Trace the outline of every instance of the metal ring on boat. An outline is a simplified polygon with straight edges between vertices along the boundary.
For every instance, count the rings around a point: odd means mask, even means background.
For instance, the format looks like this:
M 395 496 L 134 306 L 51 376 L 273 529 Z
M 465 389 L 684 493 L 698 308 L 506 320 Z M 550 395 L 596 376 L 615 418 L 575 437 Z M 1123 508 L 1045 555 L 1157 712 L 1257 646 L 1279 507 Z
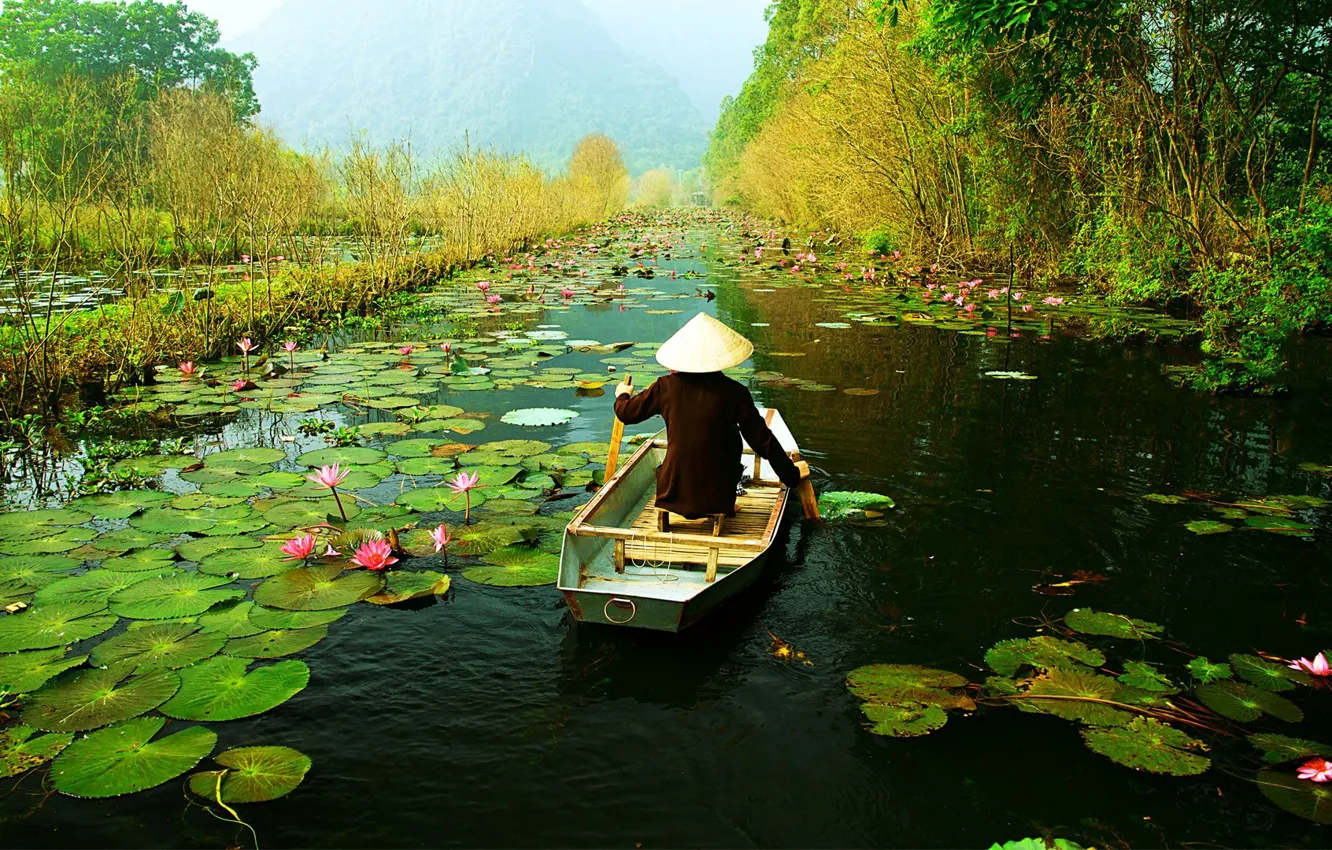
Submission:
M 637 612 L 636 605 L 632 599 L 614 597 L 607 600 L 603 607 L 603 617 L 610 623 L 620 625 L 627 624 L 633 620 Z M 609 615 L 609 608 L 612 603 L 628 603 L 630 610 L 629 616 L 624 620 L 616 620 Z

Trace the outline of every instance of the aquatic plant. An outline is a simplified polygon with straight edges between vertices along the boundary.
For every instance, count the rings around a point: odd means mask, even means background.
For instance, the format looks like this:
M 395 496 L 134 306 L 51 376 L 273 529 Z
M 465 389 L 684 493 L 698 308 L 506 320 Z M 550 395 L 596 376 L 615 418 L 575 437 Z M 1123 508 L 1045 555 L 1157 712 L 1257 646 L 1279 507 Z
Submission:
M 316 538 L 312 535 L 300 535 L 282 544 L 280 550 L 286 557 L 282 560 L 305 561 L 316 551 Z
M 470 522 L 470 514 L 472 499 L 472 490 L 480 485 L 480 473 L 468 473 L 464 471 L 459 473 L 447 486 L 456 494 L 462 494 L 465 498 L 464 521 L 465 526 Z
M 448 561 L 448 555 L 447 546 L 452 541 L 448 528 L 444 525 L 440 523 L 431 533 L 431 537 L 434 547 L 435 553 L 444 552 L 445 564 L 447 567 Z
M 862 703 L 861 708 L 874 734 L 901 737 L 927 735 L 946 725 L 950 713 L 1007 707 L 1075 722 L 1088 749 L 1129 768 L 1167 775 L 1190 776 L 1208 771 L 1220 751 L 1229 755 L 1234 726 L 1269 719 L 1298 724 L 1305 717 L 1298 705 L 1281 694 L 1316 685 L 1317 659 L 1286 662 L 1261 655 L 1231 654 L 1228 665 L 1194 657 L 1176 677 L 1166 665 L 1140 659 L 1165 632 L 1161 625 L 1118 614 L 1077 607 L 1058 622 L 1045 622 L 1042 635 L 1000 641 L 987 651 L 983 660 L 993 673 L 978 684 L 950 671 L 900 664 L 873 664 L 851 671 L 846 686 Z M 1263 731 L 1247 738 L 1268 765 L 1287 765 L 1280 770 L 1270 767 L 1258 772 L 1258 785 L 1271 800 L 1295 814 L 1323 823 L 1332 823 L 1332 801 L 1317 784 L 1332 779 L 1326 759 L 1332 756 L 1332 746 Z M 1132 654 L 1115 661 L 1113 649 L 1089 645 L 1089 637 L 1133 642 Z
M 1290 669 L 1297 670 L 1313 676 L 1327 677 L 1332 676 L 1332 669 L 1324 653 L 1319 652 L 1312 661 L 1302 657 L 1293 661 L 1288 665 Z
M 366 541 L 357 547 L 354 554 L 351 558 L 351 562 L 372 571 L 380 571 L 398 562 L 396 558 L 392 557 L 392 549 L 387 541 L 371 539 Z
M 315 473 L 306 477 L 319 487 L 329 490 L 343 520 L 347 522 L 347 514 L 338 495 L 336 488 L 343 483 L 350 471 L 341 469 L 336 461 L 330 466 L 323 466 Z

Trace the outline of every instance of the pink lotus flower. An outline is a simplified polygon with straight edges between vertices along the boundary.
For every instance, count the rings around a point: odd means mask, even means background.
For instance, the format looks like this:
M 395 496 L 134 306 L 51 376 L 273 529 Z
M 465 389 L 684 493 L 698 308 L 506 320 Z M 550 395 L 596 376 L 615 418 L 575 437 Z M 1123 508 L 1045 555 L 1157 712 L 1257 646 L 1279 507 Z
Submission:
M 572 298 L 577 294 L 573 289 L 567 288 L 562 288 L 561 293 L 563 297 L 567 299 Z
M 490 283 L 486 281 L 481 281 L 476 284 L 476 288 L 484 294 L 488 291 L 490 287 Z
M 441 343 L 438 348 L 446 355 L 450 355 L 452 349 L 451 344 L 447 343 Z
M 1035 308 L 1030 304 L 1024 304 L 1021 309 L 1025 313 L 1029 313 Z
M 340 557 L 342 553 L 334 549 L 331 544 L 328 544 L 322 556 L 323 558 Z
M 400 355 L 407 356 L 411 354 L 415 350 L 414 346 L 410 345 L 404 345 L 399 348 L 398 351 Z
M 479 485 L 480 478 L 478 473 L 468 473 L 464 471 L 459 473 L 452 481 L 447 482 L 448 486 L 457 494 L 463 494 L 465 498 L 465 508 L 464 525 L 470 521 L 470 491 Z
M 302 535 L 287 541 L 280 547 L 280 551 L 285 555 L 284 561 L 305 560 L 313 554 L 317 542 L 313 535 Z
M 245 389 L 247 382 L 243 379 L 237 379 L 230 384 L 233 391 L 238 393 Z
M 255 347 L 250 338 L 246 337 L 237 342 L 237 346 L 241 351 L 243 355 L 247 355 L 253 351 Z
M 294 354 L 298 349 L 298 344 L 294 341 L 288 341 L 283 344 L 283 350 L 289 354 L 289 359 L 291 370 L 295 371 L 294 358 Z
M 973 313 L 976 309 L 976 303 L 967 303 L 964 309 L 968 314 Z
M 241 258 L 243 264 L 249 264 L 251 261 L 251 257 L 247 254 L 243 254 Z
M 379 571 L 399 561 L 392 556 L 392 550 L 390 544 L 384 540 L 368 540 L 359 546 L 351 559 L 352 563 L 372 571 Z
M 1064 304 L 1064 298 L 1053 296 L 1047 296 L 1042 302 L 1050 306 L 1058 306 Z
M 198 370 L 193 361 L 186 361 L 178 364 L 178 369 L 182 375 L 182 377 L 189 377 L 198 373 Z
M 1297 769 L 1297 775 L 1299 779 L 1320 783 L 1332 781 L 1332 763 L 1320 757 L 1311 759 Z
M 754 254 L 755 259 L 761 259 L 763 250 L 761 247 L 755 249 Z
M 1011 294 L 1011 298 L 1015 301 L 1020 301 L 1024 298 L 1024 293 L 1015 290 Z
M 333 465 L 322 467 L 315 473 L 306 477 L 319 487 L 329 489 L 336 503 L 343 521 L 347 520 L 345 511 L 338 496 L 336 488 L 341 485 L 349 473 L 349 470 L 341 469 L 336 461 Z
M 487 296 L 486 300 L 489 304 L 494 305 L 498 304 L 502 302 L 502 297 L 497 294 L 488 296 Z
M 435 553 L 444 552 L 446 566 L 448 557 L 447 546 L 452 539 L 445 525 L 441 524 L 432 531 L 430 536 L 434 544 Z
M 1325 677 L 1332 676 L 1332 667 L 1324 653 L 1319 652 L 1312 661 L 1302 657 L 1288 664 L 1289 668 L 1315 676 Z

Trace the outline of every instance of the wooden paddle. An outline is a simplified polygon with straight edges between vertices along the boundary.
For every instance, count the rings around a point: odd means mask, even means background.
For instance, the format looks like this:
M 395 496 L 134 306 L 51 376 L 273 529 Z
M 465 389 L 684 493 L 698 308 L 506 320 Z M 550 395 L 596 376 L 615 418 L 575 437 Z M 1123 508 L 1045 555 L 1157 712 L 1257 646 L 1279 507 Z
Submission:
M 814 521 L 822 521 L 818 505 L 817 496 L 813 488 L 811 480 L 807 477 L 801 480 L 797 488 L 805 518 Z M 792 452 L 792 458 L 793 462 L 799 462 L 801 458 L 799 452 Z
M 614 475 L 617 469 L 621 444 L 623 439 L 624 423 L 615 416 L 603 480 L 603 486 Z M 626 374 L 623 381 L 632 388 L 632 378 L 631 374 Z

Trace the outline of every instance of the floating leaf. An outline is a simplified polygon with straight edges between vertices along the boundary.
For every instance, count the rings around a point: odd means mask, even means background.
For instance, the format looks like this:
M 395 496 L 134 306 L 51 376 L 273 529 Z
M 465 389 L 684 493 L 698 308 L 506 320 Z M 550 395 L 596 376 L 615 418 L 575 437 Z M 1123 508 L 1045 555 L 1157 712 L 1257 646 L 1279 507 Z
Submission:
M 47 685 L 31 697 L 23 713 L 23 722 L 44 731 L 66 732 L 86 731 L 138 716 L 160 705 L 176 693 L 181 683 L 177 674 L 169 670 L 155 669 L 126 679 L 127 666 L 84 670 L 66 681 Z
M 1315 756 L 1332 754 L 1332 747 L 1319 742 L 1276 734 L 1263 733 L 1249 735 L 1248 738 L 1255 748 L 1263 751 L 1264 760 L 1270 763 L 1278 763 Z
M 1026 838 L 1002 843 L 1004 844 L 995 843 L 989 850 L 1086 850 L 1083 846 L 1067 839 L 1050 837 L 1043 838 Z
M 1245 524 L 1250 527 L 1261 531 L 1288 536 L 1310 536 L 1313 532 L 1313 527 L 1308 524 L 1287 517 L 1273 516 L 1250 516 L 1245 519 Z
M 1191 776 L 1203 773 L 1210 765 L 1210 759 L 1196 753 L 1206 749 L 1205 743 L 1155 719 L 1136 717 L 1124 725 L 1115 727 L 1083 729 L 1081 733 L 1089 749 L 1125 766 L 1154 773 L 1178 776 Z
M 1195 520 L 1184 524 L 1185 528 L 1194 534 L 1203 535 L 1211 535 L 1229 532 L 1233 530 L 1233 526 L 1223 522 L 1208 520 Z
M 229 805 L 270 801 L 284 796 L 299 786 L 311 766 L 309 757 L 292 748 L 277 746 L 235 748 L 215 756 L 215 761 L 226 769 L 222 771 L 208 771 L 191 775 L 189 782 L 191 792 L 209 801 L 217 800 L 220 792 L 220 800 Z
M 290 655 L 311 647 L 327 636 L 327 626 L 321 625 L 307 628 L 289 629 L 273 629 L 250 636 L 233 639 L 227 642 L 226 651 L 228 655 L 238 657 L 270 659 Z
M 974 709 L 975 703 L 966 695 L 949 690 L 966 684 L 965 678 L 951 672 L 912 665 L 875 664 L 857 668 L 847 676 L 847 685 L 853 694 L 865 701 L 861 708 L 872 724 L 869 730 L 875 734 L 904 737 L 928 734 L 944 725 L 948 719 L 944 708 Z
M 1031 638 L 1003 640 L 986 652 L 985 661 L 996 672 L 1004 676 L 1012 676 L 1024 665 L 1038 668 L 1055 667 L 1065 667 L 1075 669 L 1080 665 L 1098 667 L 1105 663 L 1105 656 L 1100 652 L 1077 642 L 1062 640 L 1047 636 L 1039 636 Z
M 158 506 L 173 499 L 173 494 L 154 490 L 121 490 L 113 492 L 85 496 L 70 502 L 69 507 L 84 511 L 100 519 L 126 519 L 149 507 Z
M 118 618 L 105 612 L 105 603 L 95 602 L 69 602 L 36 605 L 22 612 L 0 618 L 0 652 L 12 652 L 31 649 L 42 649 L 65 645 L 100 635 L 116 624 Z
M 256 606 L 252 601 L 247 600 L 228 605 L 220 605 L 199 616 L 198 623 L 207 633 L 215 633 L 226 638 L 243 637 L 259 633 L 262 628 L 251 622 L 249 615 Z
M 1256 781 L 1263 794 L 1283 809 L 1300 817 L 1322 824 L 1332 824 L 1332 787 L 1328 787 L 1329 783 L 1318 783 L 1298 779 L 1294 772 L 1266 769 L 1259 772 Z
M 91 653 L 92 663 L 98 666 L 109 666 L 125 663 L 132 669 L 144 670 L 148 668 L 161 667 L 174 669 L 184 667 L 214 655 L 221 650 L 226 641 L 221 634 L 201 633 L 197 625 L 154 623 L 144 628 L 125 632 L 100 643 Z
M 1074 609 L 1065 616 L 1065 624 L 1075 632 L 1126 639 L 1141 640 L 1157 637 L 1163 629 L 1161 625 L 1116 614 L 1096 611 L 1089 609 Z
M 382 590 L 383 582 L 379 575 L 365 570 L 345 572 L 340 564 L 320 564 L 291 570 L 266 580 L 255 589 L 254 598 L 257 603 L 267 607 L 291 610 L 320 610 L 344 607 Z
M 897 737 L 909 737 L 922 736 L 937 730 L 947 723 L 948 716 L 945 711 L 935 706 L 917 705 L 908 705 L 904 706 L 866 703 L 861 706 L 863 712 L 872 724 L 868 730 L 875 734 Z
M 1270 691 L 1279 692 L 1295 689 L 1297 683 L 1308 685 L 1312 683 L 1310 677 L 1288 668 L 1284 665 L 1269 661 L 1253 655 L 1241 654 L 1231 654 L 1230 661 L 1236 674 L 1249 682 Z
M 445 487 L 411 489 L 395 498 L 395 504 L 424 513 L 433 513 L 447 510 L 462 512 L 467 504 L 464 495 Z M 473 508 L 479 507 L 487 499 L 483 490 L 474 490 L 471 494 L 471 504 Z
M 489 522 L 456 528 L 453 535 L 453 545 L 459 553 L 470 555 L 485 555 L 511 545 L 535 540 L 536 534 L 527 528 L 517 525 Z
M 1120 682 L 1129 687 L 1161 694 L 1177 693 L 1180 689 L 1154 666 L 1145 662 L 1127 661 L 1124 664 L 1124 672 L 1117 677 Z
M 372 448 L 351 446 L 353 447 L 334 447 L 308 452 L 297 457 L 295 462 L 300 466 L 319 467 L 336 464 L 341 466 L 374 464 L 387 458 L 386 452 Z
M 305 688 L 309 679 L 309 668 L 303 661 L 287 660 L 246 672 L 251 660 L 219 655 L 180 672 L 181 686 L 176 696 L 159 708 L 167 716 L 185 720 L 208 721 L 232 720 L 264 713 L 280 705 Z
M 1209 708 L 1221 715 L 1242 722 L 1255 720 L 1265 713 L 1289 722 L 1298 722 L 1303 719 L 1303 713 L 1294 703 L 1272 692 L 1254 686 L 1228 681 L 1223 681 L 1199 686 L 1195 692 L 1200 701 Z
M 1106 703 L 1114 703 L 1119 686 L 1115 679 L 1093 672 L 1053 668 L 1030 680 L 1020 699 L 1014 700 L 1020 709 L 1048 714 L 1097 726 L 1111 726 L 1122 725 L 1130 721 L 1134 715 Z
M 430 571 L 416 571 L 394 570 L 387 575 L 384 589 L 377 594 L 367 597 L 364 601 L 379 605 L 390 605 L 434 595 L 443 595 L 449 590 L 450 578 L 442 573 Z
M 154 548 L 140 548 L 129 551 L 124 555 L 105 559 L 102 563 L 102 569 L 118 571 L 129 571 L 133 572 L 169 569 L 171 563 L 176 557 L 176 553 L 172 549 Z
M 240 579 L 250 579 L 265 578 L 281 573 L 296 566 L 295 562 L 284 561 L 280 541 L 269 541 L 256 548 L 228 549 L 206 556 L 200 561 L 199 571 L 206 574 L 227 576 L 232 575 Z
M 68 733 L 36 734 L 37 730 L 25 725 L 19 725 L 0 730 L 0 779 L 17 776 L 43 764 L 53 758 L 73 741 L 74 736 Z
M 1212 663 L 1204 655 L 1191 660 L 1186 666 L 1192 676 L 1201 683 L 1207 683 L 1232 678 L 1232 671 L 1229 665 L 1224 663 Z
M 92 602 L 105 606 L 114 595 L 134 585 L 153 578 L 173 574 L 171 570 L 126 572 L 98 569 L 64 579 L 41 588 L 35 597 L 36 601 L 43 604 L 58 604 L 70 602 Z
M 192 539 L 177 545 L 174 550 L 187 560 L 202 561 L 219 552 L 237 549 L 256 549 L 262 545 L 261 541 L 253 538 L 240 535 L 226 535 Z
M 43 509 L 27 511 L 11 511 L 0 515 L 0 540 L 9 541 L 23 541 L 32 540 L 46 536 L 64 527 L 78 525 L 93 519 L 92 515 L 74 509 Z
M 249 610 L 249 621 L 261 629 L 304 629 L 331 624 L 348 614 L 349 608 L 341 608 L 307 611 L 297 611 L 267 608 L 257 605 Z
M 479 583 L 505 587 L 542 585 L 557 582 L 559 567 L 559 557 L 525 546 L 507 546 L 490 552 L 483 559 L 486 565 L 466 567 L 462 572 L 463 577 Z
M 213 509 L 203 508 L 187 511 L 169 507 L 160 507 L 148 510 L 130 520 L 131 526 L 146 532 L 171 534 L 198 533 L 214 525 L 217 521 L 208 514 Z
M 820 512 L 824 520 L 832 521 L 850 519 L 862 519 L 867 517 L 869 511 L 878 513 L 895 507 L 895 502 L 889 497 L 872 493 L 852 491 L 833 491 L 819 495 Z
M 0 656 L 0 692 L 27 693 L 37 690 L 49 680 L 63 671 L 80 665 L 88 659 L 86 654 L 66 658 L 66 647 L 47 650 L 37 650 Z
M 211 752 L 216 743 L 216 733 L 202 727 L 190 727 L 155 741 L 150 740 L 165 726 L 165 718 L 149 717 L 130 720 L 95 732 L 71 744 L 56 758 L 51 771 L 52 785 L 60 792 L 71 796 L 88 798 L 111 797 L 136 792 L 160 785 L 188 771 Z
M 564 409 L 544 408 L 526 408 L 507 412 L 500 418 L 503 423 L 527 427 L 541 427 L 567 424 L 579 415 L 576 411 Z
M 351 496 L 339 493 L 336 499 L 332 496 L 317 500 L 292 500 L 275 506 L 267 510 L 264 514 L 265 519 L 279 529 L 290 529 L 308 527 L 342 520 L 338 505 L 340 501 L 342 511 L 349 520 L 354 518 L 362 511 Z
M 242 464 L 246 465 L 263 464 L 271 464 L 285 459 L 286 454 L 282 449 L 266 447 L 242 447 L 210 454 L 204 458 L 205 464 L 212 466 L 219 465 Z
M 119 592 L 111 598 L 111 610 L 121 616 L 134 619 L 169 619 L 202 614 L 217 603 L 244 597 L 244 590 L 230 586 L 230 579 L 198 573 L 184 573 L 170 576 L 149 579 Z
M 1182 504 L 1189 501 L 1187 497 L 1175 494 L 1167 494 L 1149 493 L 1142 496 L 1143 500 L 1162 504 L 1175 505 Z

